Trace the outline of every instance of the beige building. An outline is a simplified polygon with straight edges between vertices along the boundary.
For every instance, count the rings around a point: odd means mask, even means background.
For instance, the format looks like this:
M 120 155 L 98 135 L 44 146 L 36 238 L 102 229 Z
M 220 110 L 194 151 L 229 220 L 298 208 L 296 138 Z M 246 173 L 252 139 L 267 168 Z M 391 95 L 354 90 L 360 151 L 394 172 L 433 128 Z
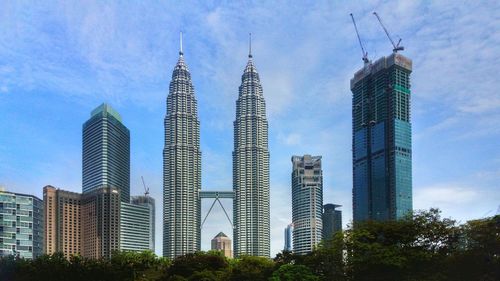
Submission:
M 82 194 L 61 190 L 49 185 L 43 188 L 44 216 L 44 240 L 44 253 L 49 254 L 62 251 L 67 259 L 72 255 L 77 255 L 82 254 L 81 210 Z
M 231 239 L 226 236 L 223 232 L 220 232 L 219 234 L 214 237 L 211 241 L 211 249 L 214 250 L 222 251 L 225 257 L 233 258 L 232 246 L 232 242 Z
M 50 185 L 43 188 L 44 202 L 44 215 L 45 233 L 44 253 L 49 254 L 57 252 L 62 252 L 67 259 L 73 255 L 80 255 L 84 257 L 97 259 L 103 257 L 110 258 L 113 251 L 120 250 L 120 196 L 118 188 L 106 187 L 101 187 L 83 195 L 81 194 L 57 189 Z

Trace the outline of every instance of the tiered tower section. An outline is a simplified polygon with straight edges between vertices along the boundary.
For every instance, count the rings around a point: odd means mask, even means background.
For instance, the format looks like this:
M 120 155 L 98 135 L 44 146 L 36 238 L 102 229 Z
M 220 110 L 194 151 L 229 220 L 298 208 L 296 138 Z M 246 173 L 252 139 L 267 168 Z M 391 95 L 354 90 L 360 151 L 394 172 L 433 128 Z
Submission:
M 236 105 L 236 119 L 234 123 L 233 179 L 234 199 L 233 203 L 234 225 L 234 244 L 235 258 L 244 255 L 251 255 L 268 257 L 270 253 L 270 202 L 268 132 L 268 122 L 266 118 L 266 110 L 262 87 L 260 83 L 259 75 L 253 63 L 252 56 L 250 52 L 248 62 L 242 76 L 242 82 L 239 88 L 239 95 Z
M 173 258 L 200 250 L 200 207 L 199 194 L 201 187 L 201 158 L 199 128 L 199 121 L 197 115 L 197 104 L 189 70 L 184 60 L 181 46 L 180 56 L 172 74 L 167 102 L 166 116 L 164 120 L 165 134 L 165 144 L 163 153 L 164 167 L 164 197 L 163 256 Z

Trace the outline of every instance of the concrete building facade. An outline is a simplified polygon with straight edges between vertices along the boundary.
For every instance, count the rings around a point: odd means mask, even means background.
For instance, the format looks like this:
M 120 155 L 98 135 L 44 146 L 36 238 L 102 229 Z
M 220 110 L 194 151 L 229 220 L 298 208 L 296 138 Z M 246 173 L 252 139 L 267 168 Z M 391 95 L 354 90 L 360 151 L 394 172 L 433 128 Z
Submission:
M 113 187 L 105 186 L 94 189 L 90 192 L 83 194 L 82 199 L 82 212 L 81 219 L 82 225 L 83 243 L 82 256 L 89 258 L 110 258 L 113 252 L 120 249 L 120 215 L 121 197 L 118 189 Z
M 322 240 L 322 231 L 323 227 L 322 220 L 323 198 L 323 179 L 321 163 L 321 156 L 303 155 L 305 156 L 293 156 L 291 160 L 293 165 L 292 176 L 292 210 L 293 236 L 293 249 L 296 254 L 306 254 L 312 251 L 317 244 Z
M 219 233 L 219 234 L 214 237 L 211 241 L 211 249 L 214 250 L 221 251 L 225 257 L 231 258 L 233 257 L 232 246 L 232 242 L 230 238 L 222 232 Z
M 61 190 L 49 185 L 43 188 L 44 218 L 44 231 L 45 235 L 44 254 L 52 254 L 56 252 L 63 252 L 65 257 L 69 259 L 73 255 L 82 255 L 82 246 L 83 240 L 81 228 L 81 208 L 82 194 Z

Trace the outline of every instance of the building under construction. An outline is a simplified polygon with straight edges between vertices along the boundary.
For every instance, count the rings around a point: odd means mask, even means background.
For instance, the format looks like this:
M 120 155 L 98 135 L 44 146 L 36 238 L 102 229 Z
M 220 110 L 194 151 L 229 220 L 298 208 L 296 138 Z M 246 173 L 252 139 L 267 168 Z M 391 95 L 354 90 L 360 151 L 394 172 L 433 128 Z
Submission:
M 400 45 L 401 39 L 395 44 L 377 14 L 374 13 L 380 23 L 393 46 L 393 53 L 387 57 L 383 57 L 373 62 L 369 61 L 358 32 L 358 37 L 363 53 L 364 66 L 356 72 L 350 82 L 350 86 L 352 93 L 352 142 L 353 164 L 353 216 L 354 222 L 366 220 L 384 220 L 399 219 L 412 210 L 412 163 L 410 107 L 410 75 L 412 71 L 412 60 L 396 52 L 405 49 Z

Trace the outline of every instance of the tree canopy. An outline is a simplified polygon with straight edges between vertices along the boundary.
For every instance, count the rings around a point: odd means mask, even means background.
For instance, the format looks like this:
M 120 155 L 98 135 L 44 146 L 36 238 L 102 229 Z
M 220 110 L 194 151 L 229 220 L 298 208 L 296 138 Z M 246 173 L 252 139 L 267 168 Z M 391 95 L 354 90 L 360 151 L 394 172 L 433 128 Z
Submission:
M 281 281 L 293 281 L 297 280 L 314 281 L 324 280 L 333 281 L 393 281 L 446 281 L 465 280 L 500 281 L 500 215 L 488 218 L 466 222 L 461 225 L 451 219 L 442 218 L 437 208 L 426 211 L 419 211 L 400 220 L 383 222 L 369 221 L 350 226 L 345 230 L 325 239 L 315 250 L 306 255 L 297 255 L 291 252 L 280 252 L 273 260 L 261 257 L 245 256 L 235 259 L 228 259 L 218 251 L 199 252 L 182 256 L 172 260 L 158 257 L 151 252 L 116 252 L 111 259 L 88 259 L 76 255 L 67 260 L 62 253 L 42 256 L 34 260 L 27 260 L 10 256 L 0 258 L 0 281 L 61 280 L 81 281 L 88 280 L 127 280 L 133 281 L 155 280 L 162 281 L 174 280 Z

